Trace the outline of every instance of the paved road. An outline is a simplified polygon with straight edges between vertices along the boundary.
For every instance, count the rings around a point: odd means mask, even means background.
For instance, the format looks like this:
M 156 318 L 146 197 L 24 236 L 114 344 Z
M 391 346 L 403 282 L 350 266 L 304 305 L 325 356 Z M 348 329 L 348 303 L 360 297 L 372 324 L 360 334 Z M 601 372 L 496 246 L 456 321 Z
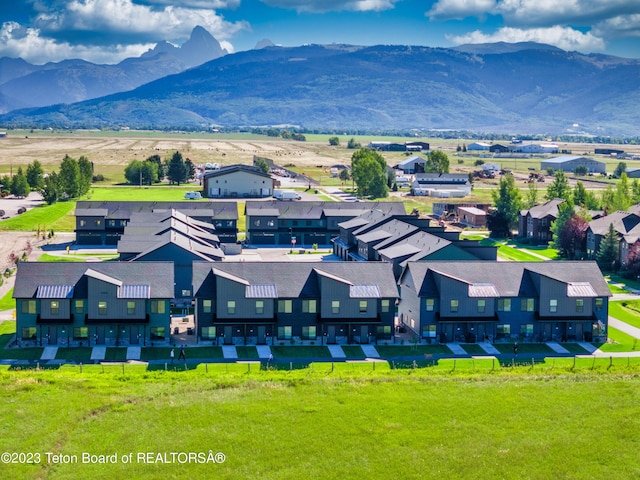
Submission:
M 608 319 L 609 326 L 613 327 L 637 339 L 640 339 L 640 328 L 635 327 L 613 317 L 609 316 Z

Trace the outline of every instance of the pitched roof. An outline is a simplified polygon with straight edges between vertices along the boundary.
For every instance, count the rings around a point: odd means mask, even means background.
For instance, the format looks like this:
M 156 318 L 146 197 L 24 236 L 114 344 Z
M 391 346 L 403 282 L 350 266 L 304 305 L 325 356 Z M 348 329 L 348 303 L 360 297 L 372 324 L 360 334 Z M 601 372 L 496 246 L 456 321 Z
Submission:
M 64 289 L 73 286 L 73 298 L 81 298 L 86 297 L 86 278 L 90 277 L 105 281 L 120 287 L 120 298 L 125 293 L 130 296 L 142 291 L 142 286 L 148 286 L 149 292 L 148 298 L 174 298 L 174 268 L 172 262 L 146 262 L 142 263 L 116 262 L 91 263 L 90 268 L 86 263 L 64 262 L 41 263 L 31 262 L 20 262 L 18 266 L 13 298 L 36 298 L 39 288 L 46 285 L 52 285 L 52 279 Z M 56 290 L 51 287 L 51 294 Z
M 368 210 L 377 210 L 391 214 L 406 214 L 403 202 L 339 202 L 305 201 L 285 202 L 277 200 L 270 200 L 268 201 L 246 201 L 245 212 L 247 216 L 277 216 L 283 219 L 316 219 L 333 216 L 344 217 L 356 217 Z
M 630 232 L 640 223 L 640 216 L 635 213 L 633 213 L 622 211 L 617 211 L 603 217 L 593 220 L 589 224 L 589 229 L 596 235 L 606 235 L 609 229 L 609 225 L 613 224 L 615 231 L 620 234 L 624 235 Z
M 242 164 L 236 164 L 234 165 L 224 166 L 219 169 L 215 170 L 209 170 L 205 173 L 203 178 L 205 179 L 222 176 L 232 173 L 238 172 L 242 172 L 248 174 L 256 175 L 262 177 L 272 179 L 271 175 L 263 172 L 259 167 Z
M 78 212 L 81 212 L 85 216 L 96 216 L 96 212 L 108 219 L 129 219 L 132 214 L 139 212 L 168 212 L 172 210 L 177 210 L 192 217 L 202 217 L 219 219 L 238 220 L 237 202 L 201 201 L 196 202 L 192 201 L 163 202 L 153 201 L 78 201 L 76 205 L 76 216 L 80 216 Z
M 533 206 L 529 210 L 525 210 L 521 213 L 524 215 L 530 214 L 532 218 L 541 219 L 546 217 L 550 215 L 557 219 L 558 213 L 558 205 L 566 201 L 563 199 L 554 199 L 542 204 Z

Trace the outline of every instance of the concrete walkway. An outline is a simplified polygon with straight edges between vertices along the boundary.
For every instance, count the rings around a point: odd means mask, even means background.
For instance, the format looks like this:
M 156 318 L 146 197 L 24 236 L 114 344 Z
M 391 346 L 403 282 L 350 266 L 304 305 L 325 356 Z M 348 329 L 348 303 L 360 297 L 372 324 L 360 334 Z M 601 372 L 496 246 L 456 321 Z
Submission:
M 640 339 L 640 329 L 620 320 L 610 316 L 609 315 L 608 320 L 609 326 L 613 327 L 637 339 Z
M 91 355 L 91 360 L 104 360 L 106 355 L 106 347 L 104 346 L 95 346 L 97 347 L 93 347 Z
M 141 354 L 141 347 L 137 346 L 130 346 L 132 347 L 127 347 L 127 351 L 126 358 L 128 360 L 140 360 Z
M 478 344 L 487 354 L 492 355 L 500 355 L 500 351 L 495 348 L 491 343 L 487 342 L 479 342 Z
M 376 346 L 370 345 L 361 345 L 361 347 L 365 355 L 365 357 L 370 358 L 380 358 L 380 356 L 378 352 L 375 347 Z
M 597 349 L 593 344 L 586 342 L 578 342 L 578 345 L 585 349 L 585 350 L 591 354 L 595 352 Z
M 256 348 L 258 355 L 259 359 L 269 359 L 272 353 L 271 350 L 270 346 L 266 345 L 257 345 Z
M 460 345 L 459 343 L 454 342 L 452 343 L 448 343 L 446 344 L 449 349 L 456 355 L 469 355 Z
M 327 347 L 333 359 L 342 359 L 346 358 L 346 355 L 340 345 L 327 345 Z
M 40 360 L 53 360 L 55 359 L 57 354 L 58 348 L 57 346 L 45 346 L 43 350 Z
M 223 356 L 226 359 L 238 359 L 238 357 L 237 350 L 235 346 L 221 346 L 222 350 Z
M 559 343 L 555 342 L 546 342 L 546 345 L 550 347 L 554 352 L 564 354 L 570 353 L 566 348 L 562 347 Z

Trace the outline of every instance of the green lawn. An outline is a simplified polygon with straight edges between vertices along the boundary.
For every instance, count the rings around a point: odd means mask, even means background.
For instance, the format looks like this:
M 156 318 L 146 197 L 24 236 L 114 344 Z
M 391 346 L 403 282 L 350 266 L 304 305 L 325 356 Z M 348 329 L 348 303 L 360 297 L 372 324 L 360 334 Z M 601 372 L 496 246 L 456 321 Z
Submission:
M 259 357 L 255 346 L 237 346 L 236 348 L 237 354 L 239 359 L 258 359 Z
M 108 362 L 122 362 L 126 361 L 126 357 L 127 349 L 123 347 L 107 347 L 104 360 Z
M 13 292 L 13 288 L 12 288 L 1 298 L 0 299 L 0 311 L 8 310 L 12 310 L 16 308 L 16 306 L 15 299 L 12 298 Z
M 275 362 L 285 359 L 294 358 L 332 358 L 327 347 L 323 346 L 272 346 L 271 349 Z
M 449 355 L 453 352 L 445 345 L 397 345 L 393 346 L 379 345 L 375 347 L 381 357 L 385 358 L 432 355 Z
M 56 359 L 61 360 L 65 360 L 79 362 L 86 362 L 90 361 L 92 351 L 92 347 L 59 347 L 56 355 Z
M 390 370 L 383 365 L 336 364 L 333 370 L 312 367 L 301 371 L 262 371 L 227 365 L 201 367 L 188 372 L 142 371 L 132 366 L 106 368 L 89 365 L 39 371 L 12 371 L 0 366 L 0 452 L 37 452 L 32 464 L 7 463 L 2 466 L 3 478 L 36 479 L 191 478 L 347 479 L 530 479 L 534 480 L 614 478 L 618 480 L 637 479 L 640 473 L 635 447 L 640 409 L 640 381 L 637 364 L 607 370 L 608 363 L 587 363 L 575 372 L 570 365 L 520 367 L 488 371 L 489 363 L 476 362 L 476 373 L 461 373 L 462 361 L 443 363 L 441 368 Z M 209 452 L 225 454 L 205 463 L 156 460 L 174 452 L 195 452 L 205 462 Z M 83 452 L 92 455 L 116 455 L 114 464 L 82 463 Z M 45 452 L 77 456 L 78 462 L 55 463 Z
M 615 301 L 609 303 L 609 315 L 613 317 L 637 328 L 640 328 L 640 310 L 640 301 L 636 300 L 629 300 L 625 301 Z
M 342 349 L 348 359 L 365 359 L 366 357 L 361 347 L 359 346 L 342 346 Z
M 462 344 L 460 345 L 468 354 L 475 355 L 487 355 L 486 351 L 476 344 Z
M 547 345 L 543 343 L 518 343 L 518 355 L 525 354 L 553 354 L 554 350 Z M 514 353 L 513 349 L 514 345 L 513 343 L 496 343 L 492 345 L 501 353 L 504 354 L 512 354 Z
M 88 258 L 79 256 L 69 255 L 57 255 L 43 254 L 36 260 L 39 262 L 71 262 L 69 263 L 78 262 L 86 262 Z
M 560 343 L 560 345 L 570 352 L 570 353 L 578 355 L 588 354 L 590 352 L 588 352 L 582 347 L 579 344 L 570 342 L 565 342 L 567 343 Z
M 623 352 L 636 351 L 640 350 L 640 341 L 625 333 L 613 327 L 609 326 L 608 329 L 608 334 L 609 342 L 600 346 L 599 347 L 602 352 Z
M 21 215 L 0 221 L 0 230 L 7 231 L 31 231 L 36 232 L 39 225 L 41 229 L 48 231 L 52 229 L 56 232 L 59 231 L 73 231 L 75 227 L 75 218 L 74 214 L 76 201 L 69 201 L 67 202 L 61 202 L 51 205 L 43 205 L 32 209 Z

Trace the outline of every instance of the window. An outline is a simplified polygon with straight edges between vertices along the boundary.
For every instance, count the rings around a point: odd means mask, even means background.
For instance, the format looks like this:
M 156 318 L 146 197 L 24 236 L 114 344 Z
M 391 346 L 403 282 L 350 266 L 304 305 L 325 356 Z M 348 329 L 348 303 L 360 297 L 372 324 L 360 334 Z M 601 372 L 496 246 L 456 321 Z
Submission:
M 150 330 L 150 339 L 153 340 L 164 340 L 165 338 L 165 327 L 151 327 Z
M 302 303 L 302 311 L 305 313 L 317 313 L 317 301 L 314 299 L 311 299 L 307 300 L 303 300 Z
M 524 337 L 531 337 L 533 334 L 533 324 L 522 324 L 520 327 L 520 335 Z
M 158 301 L 152 301 L 151 304 L 151 313 L 164 314 L 165 312 L 165 302 L 161 300 L 156 300 Z
M 524 312 L 533 312 L 534 310 L 534 305 L 535 303 L 534 298 L 522 298 L 521 301 L 521 306 L 520 310 Z
M 255 219 L 253 223 L 254 223 L 254 226 L 259 227 L 261 224 L 261 220 L 259 219 Z
M 35 314 L 36 312 L 36 301 L 34 300 L 22 300 L 21 312 L 23 313 L 30 314 Z
M 499 338 L 501 337 L 510 336 L 510 325 L 508 324 L 500 324 L 496 325 L 496 331 L 497 335 L 495 335 Z
M 292 313 L 292 300 L 278 300 L 278 313 Z
M 96 226 L 100 226 L 102 222 L 101 220 L 96 220 L 95 223 Z
M 86 226 L 86 220 L 80 220 L 79 225 L 80 223 L 81 228 L 82 227 Z
M 359 312 L 362 313 L 366 313 L 368 308 L 368 303 L 366 300 L 363 300 L 359 301 Z
M 601 297 L 595 299 L 595 305 L 596 309 L 602 309 L 604 303 L 603 298 L 599 298 Z
M 116 224 L 115 220 L 108 220 L 107 223 L 108 226 L 111 227 L 115 227 L 116 225 Z
M 88 329 L 88 327 L 75 327 L 73 330 L 73 339 L 75 340 L 79 340 L 88 339 L 89 334 Z
M 107 302 L 105 301 L 99 301 L 98 304 L 98 313 L 101 315 L 106 315 L 107 313 Z
M 291 339 L 292 335 L 292 327 L 290 326 L 281 326 L 279 327 L 278 328 L 278 339 Z
M 558 302 L 557 299 L 550 299 L 549 304 L 549 311 L 552 313 L 556 313 L 557 311 Z
M 381 300 L 381 311 L 382 313 L 386 313 L 389 312 L 390 306 L 390 300 L 386 299 L 382 299 L 384 300 Z
M 580 313 L 584 312 L 584 299 L 576 299 L 576 312 Z
M 191 290 L 181 290 L 181 296 L 184 297 L 190 297 L 191 295 Z
M 334 314 L 339 314 L 340 312 L 340 301 L 336 300 L 335 300 L 331 302 L 331 313 Z
M 434 311 L 435 299 L 431 298 L 428 298 L 426 299 L 425 300 L 425 307 L 426 311 Z
M 274 227 L 275 225 L 275 224 L 274 220 L 267 220 L 267 226 L 270 227 Z
M 477 309 L 478 313 L 484 313 L 486 309 L 486 300 L 484 299 L 478 299 L 477 302 Z
M 309 340 L 315 339 L 316 337 L 316 326 L 303 326 L 302 329 L 302 339 Z
M 227 301 L 227 313 L 231 315 L 236 313 L 236 302 L 232 300 L 228 300 L 230 301 Z
M 391 333 L 391 326 L 377 326 L 376 330 L 378 335 L 390 335 Z
M 498 299 L 498 311 L 510 312 L 511 310 L 511 300 L 510 298 L 506 298 L 504 299 Z
M 50 313 L 53 315 L 58 315 L 59 313 L 60 304 L 59 301 L 55 300 L 51 300 L 53 301 L 50 301 Z
M 428 338 L 435 338 L 436 336 L 436 325 L 424 325 L 422 329 L 422 336 Z
M 84 300 L 75 300 L 74 303 L 74 309 L 76 314 L 80 314 L 84 313 Z
M 22 340 L 36 340 L 36 327 L 25 327 L 23 328 L 22 329 Z
M 211 313 L 212 311 L 212 300 L 208 299 L 204 299 L 202 303 L 202 309 L 203 313 Z
M 201 336 L 203 340 L 214 340 L 216 337 L 216 327 L 214 326 L 209 326 L 207 327 L 202 327 L 201 330 Z
M 451 299 L 453 300 L 450 300 L 450 311 L 454 313 L 457 312 L 458 312 L 459 306 L 459 300 L 455 299 Z
M 136 306 L 135 301 L 127 301 L 127 314 L 129 315 L 133 315 L 135 314 Z
M 264 301 L 260 300 L 256 300 L 255 305 L 255 313 L 258 314 L 263 314 L 264 312 Z

